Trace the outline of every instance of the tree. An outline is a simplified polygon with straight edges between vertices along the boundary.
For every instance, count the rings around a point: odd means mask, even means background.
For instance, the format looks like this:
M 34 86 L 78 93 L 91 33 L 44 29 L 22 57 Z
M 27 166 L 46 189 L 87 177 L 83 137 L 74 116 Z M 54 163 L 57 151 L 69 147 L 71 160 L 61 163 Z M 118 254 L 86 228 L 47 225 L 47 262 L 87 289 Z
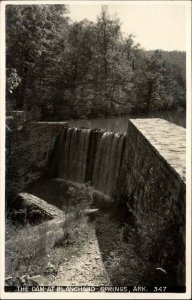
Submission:
M 35 97 L 41 98 L 41 94 L 43 89 L 43 83 L 45 75 L 45 66 L 48 60 L 53 54 L 55 47 L 52 43 L 57 42 L 60 28 L 61 28 L 61 24 L 66 24 L 67 20 L 62 16 L 65 11 L 65 6 L 55 5 L 8 5 L 6 8 L 6 41 L 7 51 L 6 55 L 7 61 L 7 67 L 16 69 L 19 76 L 22 80 L 20 86 L 17 90 L 16 96 L 16 108 L 22 108 L 26 99 L 29 101 L 29 98 Z
M 152 51 L 145 51 L 139 44 L 135 44 L 133 35 L 123 36 L 120 21 L 117 17 L 111 17 L 108 12 L 107 6 L 103 6 L 96 22 L 85 20 L 78 22 L 72 22 L 67 16 L 67 8 L 63 5 L 7 5 L 6 10 L 6 57 L 7 79 L 7 101 L 15 103 L 15 109 L 25 109 L 32 114 L 32 110 L 39 109 L 43 119 L 62 119 L 105 115 L 126 114 L 130 113 L 147 112 L 154 110 L 171 109 L 181 106 L 185 107 L 185 53 L 176 51 L 170 52 L 160 50 Z

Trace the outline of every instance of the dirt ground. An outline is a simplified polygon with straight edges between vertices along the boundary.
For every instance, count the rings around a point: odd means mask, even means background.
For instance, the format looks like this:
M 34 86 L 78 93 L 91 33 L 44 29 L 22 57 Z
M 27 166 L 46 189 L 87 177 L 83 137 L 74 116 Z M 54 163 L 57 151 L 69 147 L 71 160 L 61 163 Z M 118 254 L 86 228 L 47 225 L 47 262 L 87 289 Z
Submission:
M 46 275 L 46 285 L 81 285 L 85 286 L 100 285 L 129 284 L 129 285 L 138 283 L 138 274 L 137 265 L 135 261 L 135 257 L 134 248 L 123 241 L 122 236 L 122 226 L 111 217 L 110 213 L 98 212 L 95 217 L 91 220 L 88 217 L 79 227 L 79 233 L 73 244 L 66 246 L 61 246 L 53 248 L 48 257 L 49 260 L 57 264 L 57 275 Z M 132 230 L 130 226 L 130 231 Z

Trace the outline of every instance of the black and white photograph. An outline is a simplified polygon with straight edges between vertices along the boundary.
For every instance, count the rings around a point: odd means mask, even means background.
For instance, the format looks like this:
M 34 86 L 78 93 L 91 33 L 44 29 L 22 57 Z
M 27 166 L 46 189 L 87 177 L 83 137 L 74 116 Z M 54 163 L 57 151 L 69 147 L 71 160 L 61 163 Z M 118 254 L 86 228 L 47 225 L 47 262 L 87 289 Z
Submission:
M 191 299 L 191 293 L 191 57 L 191 1 L 10 1 L 1 2 L 1 122 L 1 188 L 2 240 L 1 267 L 1 299 L 45 299 L 51 296 L 55 299 L 84 299 L 88 297 L 94 299 L 106 298 L 111 299 Z

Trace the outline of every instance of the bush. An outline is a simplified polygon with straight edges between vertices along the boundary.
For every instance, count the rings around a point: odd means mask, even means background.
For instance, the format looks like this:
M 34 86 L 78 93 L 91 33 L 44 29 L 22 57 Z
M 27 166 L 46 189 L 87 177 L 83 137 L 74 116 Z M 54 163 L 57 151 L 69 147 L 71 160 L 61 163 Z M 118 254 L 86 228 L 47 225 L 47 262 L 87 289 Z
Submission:
M 79 228 L 81 224 L 85 221 L 86 211 L 89 207 L 90 208 L 93 203 L 92 193 L 88 183 L 85 183 L 85 184 L 81 186 L 69 187 L 67 193 L 69 196 L 63 209 L 66 215 L 65 217 L 65 221 L 63 227 L 63 237 L 57 241 L 56 240 L 55 246 L 58 247 L 65 245 L 69 245 L 74 243 L 78 237 L 80 232 Z

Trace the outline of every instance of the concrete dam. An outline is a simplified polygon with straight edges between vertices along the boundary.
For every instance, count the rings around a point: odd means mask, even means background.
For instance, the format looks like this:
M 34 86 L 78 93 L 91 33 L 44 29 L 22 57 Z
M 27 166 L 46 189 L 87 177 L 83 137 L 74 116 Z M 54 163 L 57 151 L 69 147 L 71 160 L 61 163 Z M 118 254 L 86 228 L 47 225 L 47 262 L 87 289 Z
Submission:
M 185 161 L 186 145 L 186 129 L 161 119 L 137 119 L 129 121 L 127 134 L 96 129 L 78 128 L 69 128 L 66 122 L 29 122 L 24 124 L 22 131 L 7 132 L 8 165 L 7 170 L 7 194 L 20 193 L 30 184 L 46 174 L 50 177 L 82 184 L 88 182 L 96 190 L 120 202 L 122 197 L 126 198 L 126 202 L 129 209 L 135 217 L 138 224 L 146 224 L 155 231 L 158 235 L 166 230 L 171 230 L 174 241 L 172 247 L 177 250 L 175 256 L 177 275 L 177 284 L 184 285 L 185 279 L 185 232 L 186 198 L 186 177 L 185 173 L 186 165 Z M 26 194 L 21 196 L 35 199 Z

